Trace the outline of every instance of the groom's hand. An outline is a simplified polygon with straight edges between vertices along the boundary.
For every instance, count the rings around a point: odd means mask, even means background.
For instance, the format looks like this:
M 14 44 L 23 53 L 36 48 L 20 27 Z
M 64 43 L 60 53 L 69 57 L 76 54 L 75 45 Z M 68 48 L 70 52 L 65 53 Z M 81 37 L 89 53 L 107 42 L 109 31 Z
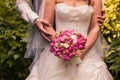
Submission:
M 50 37 L 49 35 L 42 35 L 50 42 L 55 38 L 56 34 L 56 32 L 52 26 L 49 27 L 44 27 L 46 31 L 50 33 Z
M 100 26 L 102 26 L 105 19 L 106 19 L 105 10 L 103 8 L 101 11 L 101 16 L 99 16 L 98 15 L 97 20 Z
M 34 22 L 35 24 L 38 28 L 43 34 L 51 36 L 51 34 L 46 30 L 45 30 L 44 26 L 49 27 L 51 26 L 47 21 L 43 19 L 37 18 Z
M 35 24 L 41 32 L 41 33 L 44 38 L 50 42 L 55 36 L 56 34 L 55 30 L 53 28 L 49 23 L 48 21 L 47 23 L 47 21 L 43 19 L 38 18 L 35 20 Z

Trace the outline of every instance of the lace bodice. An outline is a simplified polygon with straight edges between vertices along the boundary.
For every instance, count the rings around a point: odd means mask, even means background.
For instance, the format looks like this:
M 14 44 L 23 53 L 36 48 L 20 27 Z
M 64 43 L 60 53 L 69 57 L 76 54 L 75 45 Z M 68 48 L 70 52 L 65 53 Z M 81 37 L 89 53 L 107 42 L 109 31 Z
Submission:
M 91 17 L 94 11 L 93 7 L 89 5 L 85 4 L 87 5 L 84 5 L 76 7 L 72 7 L 67 5 L 63 3 L 60 3 L 56 5 L 56 31 L 60 32 L 58 31 L 69 30 L 74 30 L 81 33 L 83 36 L 87 38 L 87 35 L 90 24 Z M 85 60 L 85 61 L 87 60 L 88 62 L 86 63 L 90 62 L 93 62 L 95 60 L 101 60 L 100 56 L 104 57 L 103 56 L 102 50 L 101 48 L 101 44 L 100 40 L 97 40 L 96 42 L 89 52 L 90 53 L 86 55 Z M 96 52 L 99 51 L 99 52 L 97 55 Z
M 67 5 L 63 3 L 58 3 L 60 4 L 56 4 L 56 29 L 57 31 L 66 30 L 71 30 L 69 29 L 75 30 L 79 32 L 85 36 L 87 36 L 88 29 L 90 22 L 91 16 L 94 10 L 93 10 L 92 6 L 86 5 L 88 4 L 76 7 L 72 7 Z

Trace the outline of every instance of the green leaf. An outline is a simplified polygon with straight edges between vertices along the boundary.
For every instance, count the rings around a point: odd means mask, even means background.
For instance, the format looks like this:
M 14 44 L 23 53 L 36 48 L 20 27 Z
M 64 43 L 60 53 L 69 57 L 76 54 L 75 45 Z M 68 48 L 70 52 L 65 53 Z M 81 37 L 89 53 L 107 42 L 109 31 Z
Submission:
M 19 54 L 15 54 L 14 56 L 14 60 L 18 59 L 20 56 Z

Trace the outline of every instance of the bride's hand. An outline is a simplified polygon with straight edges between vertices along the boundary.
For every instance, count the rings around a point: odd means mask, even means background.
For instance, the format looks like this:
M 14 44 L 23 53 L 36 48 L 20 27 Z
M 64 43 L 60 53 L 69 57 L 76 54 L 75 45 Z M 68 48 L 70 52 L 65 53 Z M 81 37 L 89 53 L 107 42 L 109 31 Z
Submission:
M 81 51 L 79 55 L 79 56 L 82 61 L 85 55 L 84 51 Z
M 82 61 L 84 57 L 81 53 L 79 56 Z
M 47 40 L 50 42 L 51 41 L 55 38 L 56 34 L 56 33 L 52 26 L 49 27 L 45 26 L 44 25 L 44 29 L 49 33 L 51 34 L 49 35 L 42 33 L 42 36 Z

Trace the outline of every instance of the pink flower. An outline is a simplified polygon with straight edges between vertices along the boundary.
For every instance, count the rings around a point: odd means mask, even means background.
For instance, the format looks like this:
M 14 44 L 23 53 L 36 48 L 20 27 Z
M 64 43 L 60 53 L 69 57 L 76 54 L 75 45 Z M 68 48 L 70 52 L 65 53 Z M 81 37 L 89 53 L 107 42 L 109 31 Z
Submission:
M 60 51 L 64 51 L 64 48 L 60 48 Z
M 54 43 L 51 42 L 50 45 L 52 48 L 54 45 Z
M 84 46 L 83 45 L 79 45 L 80 50 L 81 49 L 84 49 Z
M 65 38 L 64 37 L 60 37 L 60 41 L 63 42 L 65 41 Z
M 67 30 L 60 32 L 56 37 L 50 44 L 50 52 L 51 52 L 56 56 L 64 60 L 68 61 L 77 56 L 79 56 L 77 55 L 81 52 L 78 50 L 81 50 L 85 48 L 86 39 L 79 33 L 74 31 L 75 30 Z
M 67 55 L 65 58 L 66 61 L 69 61 L 70 59 Z
M 67 55 L 71 58 L 74 56 L 72 55 L 74 54 L 70 53 Z
M 50 52 L 54 52 L 54 49 L 52 48 L 50 48 Z

